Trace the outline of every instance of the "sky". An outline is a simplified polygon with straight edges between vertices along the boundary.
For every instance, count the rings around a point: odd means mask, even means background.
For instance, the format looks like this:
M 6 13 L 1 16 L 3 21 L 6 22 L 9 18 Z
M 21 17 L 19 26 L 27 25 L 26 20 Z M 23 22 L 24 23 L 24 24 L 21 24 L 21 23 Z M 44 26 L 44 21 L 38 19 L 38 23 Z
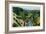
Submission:
M 40 7 L 36 6 L 23 6 L 19 7 L 22 8 L 26 10 L 40 10 Z

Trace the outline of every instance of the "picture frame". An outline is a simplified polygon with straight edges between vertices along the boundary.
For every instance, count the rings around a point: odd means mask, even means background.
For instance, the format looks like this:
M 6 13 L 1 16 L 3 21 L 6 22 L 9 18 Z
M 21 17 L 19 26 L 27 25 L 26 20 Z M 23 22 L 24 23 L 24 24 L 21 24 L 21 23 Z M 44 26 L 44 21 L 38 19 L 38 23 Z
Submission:
M 6 33 L 22 33 L 22 32 L 40 32 L 40 31 L 45 31 L 45 3 L 39 3 L 39 2 L 20 2 L 20 1 L 7 1 L 5 2 L 5 31 Z M 34 27 L 30 26 L 29 27 L 18 27 L 18 26 L 17 27 L 16 26 L 15 27 L 13 26 L 13 27 L 11 27 L 12 24 L 11 24 L 11 22 L 13 23 L 13 19 L 12 19 L 13 17 L 12 16 L 13 16 L 13 14 L 11 14 L 14 9 L 12 9 L 13 6 L 15 8 L 15 7 L 21 7 L 22 8 L 24 7 L 24 9 L 26 9 L 26 11 L 29 9 L 29 10 L 31 9 L 32 11 L 33 9 L 35 10 L 37 9 L 40 10 L 40 13 L 39 14 L 40 14 L 40 26 L 37 27 L 37 26 L 34 26 Z M 40 8 L 35 8 L 36 6 Z M 32 9 L 30 7 L 33 7 L 34 6 L 34 8 L 32 8 Z M 26 9 L 28 7 L 28 9 Z M 31 6 L 29 7 L 29 6 Z M 26 18 L 26 19 L 28 19 Z M 22 6 L 22 7 L 21 6 Z M 26 7 L 27 6 L 27 7 Z M 26 8 L 25 7 L 26 7 Z M 35 8 L 35 9 L 34 9 Z M 10 12 L 11 12 L 11 13 Z M 35 13 L 35 12 L 34 12 Z M 15 24 L 15 23 L 14 24 Z

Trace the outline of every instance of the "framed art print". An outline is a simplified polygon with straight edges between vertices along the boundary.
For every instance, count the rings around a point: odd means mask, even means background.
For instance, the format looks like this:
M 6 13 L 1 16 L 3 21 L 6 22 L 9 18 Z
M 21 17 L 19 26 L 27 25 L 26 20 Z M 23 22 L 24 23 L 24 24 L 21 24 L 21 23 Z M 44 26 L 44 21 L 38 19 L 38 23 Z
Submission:
M 40 31 L 44 31 L 45 29 L 45 4 L 43 3 L 30 2 L 26 2 L 14 1 L 10 1 L 6 2 L 6 10 L 5 8 L 6 12 L 5 11 L 6 15 L 5 13 L 6 17 L 5 16 L 6 20 L 5 18 L 6 24 L 6 32 L 33 32 L 37 31 L 35 32 Z

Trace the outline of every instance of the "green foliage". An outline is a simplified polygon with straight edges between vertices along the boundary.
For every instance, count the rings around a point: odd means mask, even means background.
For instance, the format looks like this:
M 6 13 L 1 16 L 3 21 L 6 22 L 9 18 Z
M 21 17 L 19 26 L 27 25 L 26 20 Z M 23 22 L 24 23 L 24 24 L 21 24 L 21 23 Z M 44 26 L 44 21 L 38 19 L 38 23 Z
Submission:
M 14 18 L 13 18 L 17 23 L 20 27 L 22 25 Z
M 31 20 L 32 21 L 33 26 L 40 26 L 40 10 L 25 10 L 19 7 L 13 7 L 13 12 L 14 13 L 13 16 L 15 16 L 15 17 L 13 17 L 13 20 L 17 21 L 13 24 L 13 28 L 15 26 L 15 27 L 22 26 L 23 25 L 26 26 L 26 25 L 24 25 L 24 24 L 26 24 L 27 21 Z M 20 22 L 23 23 L 24 22 L 24 24 L 21 25 Z M 20 19 L 22 19 L 20 20 Z M 21 20 L 23 20 L 21 21 Z M 16 17 L 16 18 L 15 17 Z M 22 21 L 23 21 L 23 22 Z M 17 24 L 16 24 L 17 23 Z M 28 23 L 27 23 L 28 24 Z M 17 25 L 18 24 L 18 25 Z
M 18 7 L 13 7 L 13 12 L 17 14 L 17 15 L 21 14 L 19 13 L 23 11 L 23 9 Z
M 15 23 L 11 24 L 14 26 L 12 27 L 17 27 L 19 26 Z

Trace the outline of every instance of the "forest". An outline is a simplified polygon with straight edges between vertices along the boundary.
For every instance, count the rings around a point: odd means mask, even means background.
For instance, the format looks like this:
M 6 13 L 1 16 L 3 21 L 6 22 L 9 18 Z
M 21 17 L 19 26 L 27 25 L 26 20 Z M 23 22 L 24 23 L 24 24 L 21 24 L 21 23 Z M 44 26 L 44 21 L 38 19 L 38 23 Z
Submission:
M 12 27 L 24 27 L 27 26 L 25 27 L 30 26 L 40 26 L 40 10 L 26 10 L 22 8 L 18 7 L 14 7 L 12 8 L 13 10 L 13 22 Z

